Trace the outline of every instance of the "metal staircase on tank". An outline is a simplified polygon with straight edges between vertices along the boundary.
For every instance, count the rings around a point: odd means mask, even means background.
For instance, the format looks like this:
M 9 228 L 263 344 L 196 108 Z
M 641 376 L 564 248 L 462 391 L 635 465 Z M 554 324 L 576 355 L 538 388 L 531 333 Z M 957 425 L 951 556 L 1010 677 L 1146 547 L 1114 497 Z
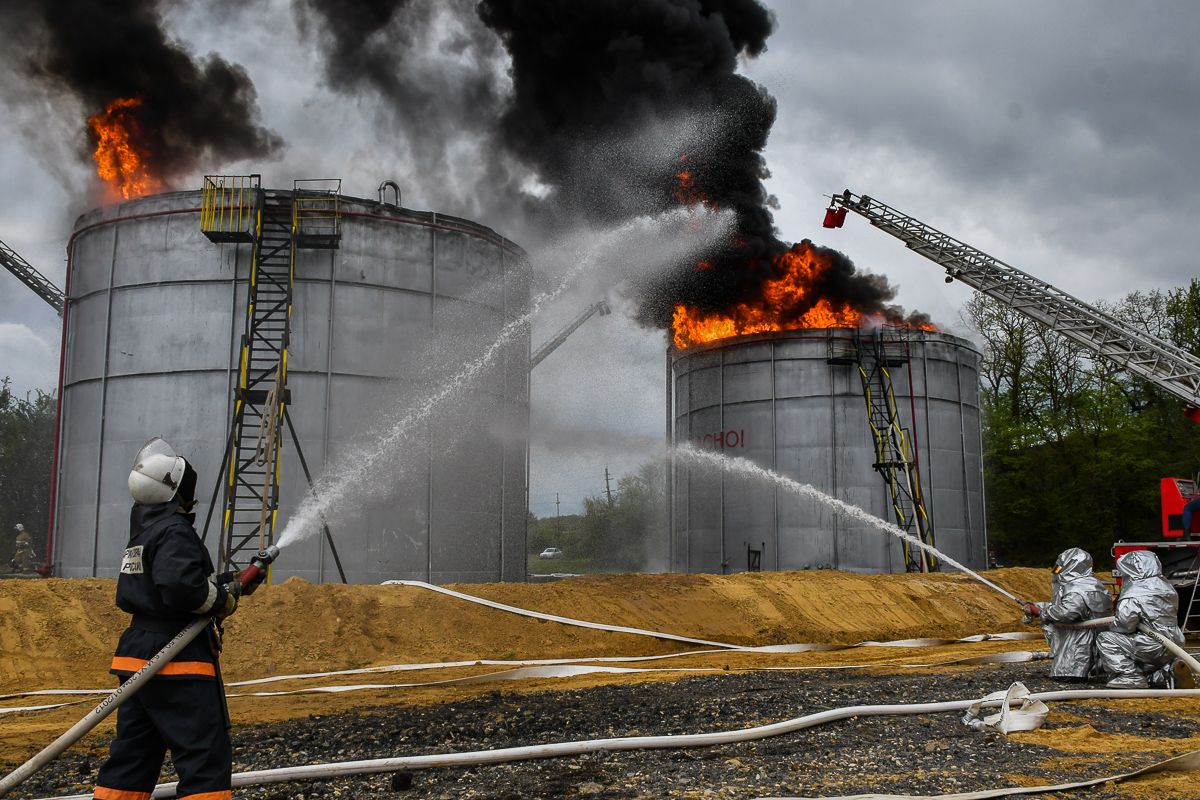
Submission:
M 856 329 L 851 348 L 840 353 L 831 352 L 829 362 L 854 365 L 857 369 L 863 390 L 869 426 L 872 434 L 876 458 L 873 468 L 881 475 L 888 490 L 896 525 L 920 541 L 933 546 L 933 529 L 922 496 L 919 471 L 909 433 L 902 424 L 895 398 L 890 369 L 908 364 L 911 358 L 907 329 L 882 326 L 870 330 Z M 903 547 L 906 570 L 910 572 L 927 572 L 937 569 L 937 561 L 925 551 L 905 540 Z
M 202 201 L 202 231 L 214 242 L 248 242 L 253 244 L 244 332 L 241 338 L 237 380 L 233 392 L 234 413 L 223 469 L 225 478 L 220 563 L 239 568 L 247 564 L 257 551 L 273 543 L 279 503 L 281 449 L 284 423 L 292 427 L 286 413 L 290 398 L 287 386 L 288 353 L 297 250 L 308 248 L 337 248 L 340 241 L 339 181 L 295 181 L 293 192 L 262 190 L 256 176 L 207 176 Z

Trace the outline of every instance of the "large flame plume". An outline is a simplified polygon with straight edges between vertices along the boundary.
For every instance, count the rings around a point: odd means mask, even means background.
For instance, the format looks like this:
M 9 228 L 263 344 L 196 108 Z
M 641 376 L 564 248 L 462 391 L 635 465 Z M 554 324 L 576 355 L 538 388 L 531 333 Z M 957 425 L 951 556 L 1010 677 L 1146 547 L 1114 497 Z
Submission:
M 90 116 L 87 121 L 89 134 L 95 145 L 93 156 L 100 178 L 105 181 L 113 198 L 131 199 L 158 191 L 163 187 L 162 181 L 150 171 L 149 154 L 143 140 L 142 129 L 134 110 L 142 106 L 142 98 L 116 98 L 109 103 L 103 112 Z
M 740 302 L 720 311 L 707 313 L 676 303 L 672 324 L 674 346 L 680 349 L 721 339 L 750 334 L 809 328 L 854 327 L 883 324 L 903 324 L 924 330 L 935 330 L 933 325 L 920 321 L 905 321 L 883 311 L 874 312 L 855 309 L 849 301 L 835 302 L 819 294 L 821 283 L 833 266 L 832 251 L 819 248 L 806 240 L 771 258 L 777 276 L 762 283 L 762 294 L 752 302 Z M 703 261 L 696 269 L 710 269 Z
M 770 268 L 756 271 L 766 275 L 751 298 L 733 301 L 718 309 L 703 309 L 680 302 L 675 303 L 671 322 L 672 340 L 678 349 L 742 335 L 800 329 L 840 327 L 853 328 L 884 324 L 897 325 L 925 330 L 937 330 L 920 315 L 906 319 L 898 308 L 880 305 L 875 294 L 856 297 L 845 279 L 854 275 L 853 266 L 837 251 L 817 246 L 806 239 L 766 258 Z M 696 187 L 696 176 L 686 154 L 680 158 L 681 167 L 675 176 L 677 187 L 672 194 L 676 201 L 686 205 L 702 204 L 715 206 L 711 199 Z M 724 269 L 751 271 L 753 262 L 763 260 L 761 256 L 750 257 L 743 251 L 745 241 L 734 241 L 732 253 L 722 260 Z M 714 268 L 713 260 L 705 259 L 695 263 L 695 270 L 710 271 Z M 863 276 L 859 279 L 871 282 L 869 277 Z

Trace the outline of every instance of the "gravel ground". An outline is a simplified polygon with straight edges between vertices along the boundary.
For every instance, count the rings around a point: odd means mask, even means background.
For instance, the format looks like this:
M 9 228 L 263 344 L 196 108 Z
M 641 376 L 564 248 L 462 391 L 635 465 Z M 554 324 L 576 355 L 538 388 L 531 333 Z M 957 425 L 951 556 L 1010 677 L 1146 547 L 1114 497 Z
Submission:
M 521 798 L 754 797 L 762 795 L 833 795 L 880 791 L 930 794 L 1007 786 L 1009 774 L 1043 774 L 1048 782 L 1096 777 L 1093 765 L 1049 773 L 1036 766 L 1062 752 L 968 730 L 954 713 L 912 717 L 853 719 L 755 742 L 698 749 L 602 753 L 467 769 L 439 769 L 406 774 L 247 788 L 234 793 L 243 800 L 319 800 L 325 798 L 465 798 L 511 800 Z M 1047 680 L 1045 663 L 984 667 L 952 674 L 874 675 L 833 672 L 758 672 L 699 677 L 672 682 L 612 685 L 573 691 L 524 694 L 497 692 L 454 705 L 367 708 L 360 712 L 235 730 L 235 771 L 322 762 L 493 748 L 613 736 L 688 733 L 747 727 L 854 704 L 927 702 L 978 697 L 1020 680 L 1034 691 L 1063 688 Z M 1196 723 L 1152 713 L 1126 713 L 1075 703 L 1069 710 L 1101 731 L 1180 739 L 1198 733 Z M 41 772 L 14 796 L 35 797 L 89 790 L 98 764 L 82 756 L 69 756 Z M 1118 798 L 1111 786 L 1070 793 L 1072 798 Z

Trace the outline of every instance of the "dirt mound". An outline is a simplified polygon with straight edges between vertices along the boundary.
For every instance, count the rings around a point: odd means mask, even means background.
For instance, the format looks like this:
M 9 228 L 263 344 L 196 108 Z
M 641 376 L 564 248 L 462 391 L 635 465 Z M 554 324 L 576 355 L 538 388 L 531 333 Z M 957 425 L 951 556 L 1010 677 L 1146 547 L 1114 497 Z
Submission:
M 516 606 L 569 617 L 740 644 L 775 644 L 793 642 L 850 642 L 920 637 L 948 637 L 1016 628 L 1020 614 L 1015 603 L 968 578 L 957 574 L 862 575 L 828 571 L 783 573 L 748 573 L 726 576 L 665 574 L 592 576 L 546 584 L 456 585 L 457 590 Z M 400 662 L 655 654 L 684 650 L 682 645 L 635 636 L 582 629 L 517 616 L 414 587 L 367 585 L 315 585 L 292 578 L 282 584 L 263 587 L 228 621 L 224 671 L 233 680 L 285 673 L 339 669 Z M 112 648 L 129 618 L 113 606 L 114 581 L 105 579 L 0 581 L 0 689 L 109 687 L 107 667 Z M 1042 597 L 1049 592 L 1046 570 L 1008 569 L 988 572 L 989 579 L 1021 596 Z

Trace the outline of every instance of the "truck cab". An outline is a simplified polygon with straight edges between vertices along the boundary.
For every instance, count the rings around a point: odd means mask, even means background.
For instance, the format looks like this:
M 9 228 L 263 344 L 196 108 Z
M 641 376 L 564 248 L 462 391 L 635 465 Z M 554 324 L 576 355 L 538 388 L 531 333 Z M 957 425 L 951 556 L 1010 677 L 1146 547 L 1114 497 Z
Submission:
M 1179 594 L 1179 624 L 1186 633 L 1200 633 L 1200 594 L 1196 591 L 1200 574 L 1200 513 L 1193 517 L 1190 531 L 1186 532 L 1182 530 L 1182 511 L 1185 504 L 1197 496 L 1198 488 L 1195 480 L 1179 478 L 1162 478 L 1160 482 L 1162 540 L 1151 542 L 1117 542 L 1112 549 L 1114 560 L 1127 552 L 1138 550 L 1149 550 L 1157 555 L 1162 565 L 1164 578 L 1174 586 Z M 1114 569 L 1114 576 L 1119 587 L 1123 577 Z

